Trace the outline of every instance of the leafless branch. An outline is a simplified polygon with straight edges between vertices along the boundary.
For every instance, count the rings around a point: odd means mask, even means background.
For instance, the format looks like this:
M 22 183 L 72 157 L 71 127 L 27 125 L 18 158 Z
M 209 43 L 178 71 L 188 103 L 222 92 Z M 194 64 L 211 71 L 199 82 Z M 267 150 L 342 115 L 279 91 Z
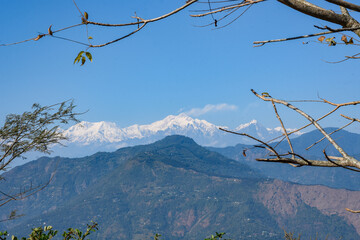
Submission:
M 193 4 L 199 0 L 188 0 L 187 3 L 180 7 L 166 14 L 152 19 L 148 19 L 146 20 L 142 19 L 139 21 L 127 23 L 117 24 L 111 24 L 96 22 L 90 21 L 86 21 L 86 24 L 90 24 L 94 25 L 110 27 L 120 27 L 136 25 L 145 23 L 149 23 L 158 21 L 164 19 L 177 13 Z
M 360 119 L 348 117 L 348 116 L 341 114 L 340 113 L 341 116 L 349 120 L 360 122 Z
M 273 104 L 274 111 L 280 123 L 286 138 L 288 142 L 289 146 L 291 150 L 291 153 L 294 153 L 294 150 L 288 135 L 287 132 L 287 131 L 284 125 L 282 120 L 281 119 L 281 118 L 278 113 L 277 110 L 275 103 L 272 100 L 272 106 Z
M 360 12 L 360 6 L 343 0 L 325 0 L 328 2 L 344 7 L 348 9 L 350 9 L 355 11 Z
M 192 17 L 203 17 L 212 14 L 214 14 L 222 12 L 236 8 L 238 8 L 254 4 L 259 3 L 264 1 L 266 0 L 257 0 L 251 1 L 253 0 L 249 0 L 242 3 L 233 5 L 216 10 L 207 12 L 202 14 L 190 15 Z
M 300 39 L 313 37 L 325 35 L 339 32 L 350 31 L 359 30 L 360 28 L 360 27 L 355 27 L 353 28 L 349 28 L 333 29 L 329 31 L 317 33 L 305 35 L 298 36 L 294 37 L 278 39 L 269 40 L 261 41 L 257 41 L 253 42 L 254 45 L 258 45 L 254 47 L 257 47 L 262 46 L 266 44 L 267 43 L 281 42 L 295 40 Z
M 348 17 L 342 14 L 338 14 L 330 10 L 320 7 L 305 0 L 277 0 L 281 3 L 300 12 L 313 17 L 327 21 L 333 23 L 338 24 L 344 27 L 347 27 L 349 21 Z
M 350 212 L 353 213 L 360 213 L 360 210 L 352 210 L 348 208 L 345 208 L 345 210 Z
M 272 97 L 267 93 L 259 94 L 252 90 L 253 94 L 262 100 L 265 101 L 271 102 L 274 108 L 274 111 L 279 121 L 284 132 L 283 134 L 288 141 L 291 151 L 286 154 L 278 153 L 275 148 L 279 143 L 274 147 L 271 146 L 267 143 L 247 134 L 242 133 L 238 133 L 224 129 L 220 129 L 230 133 L 248 137 L 260 143 L 265 146 L 265 148 L 274 154 L 264 158 L 256 158 L 257 161 L 286 163 L 295 164 L 295 166 L 308 166 L 331 167 L 341 167 L 353 171 L 360 172 L 360 162 L 356 159 L 348 155 L 335 141 L 331 136 L 334 133 L 358 120 L 345 116 L 341 115 L 352 122 L 328 134 L 319 124 L 318 121 L 330 115 L 340 108 L 346 106 L 354 106 L 360 104 L 360 101 L 356 101 L 344 103 L 334 103 L 324 99 L 321 99 L 323 103 L 336 107 L 334 109 L 316 120 L 308 114 L 284 100 L 277 99 Z M 310 160 L 306 159 L 294 151 L 290 139 L 282 120 L 277 111 L 276 104 L 280 104 L 296 112 L 305 118 L 320 131 L 329 142 L 341 155 L 341 157 L 329 156 L 323 151 L 326 161 L 322 160 Z M 285 157 L 289 155 L 292 157 Z
M 351 122 L 347 124 L 340 128 L 337 128 L 339 129 L 332 131 L 334 132 L 329 133 L 329 136 L 332 135 L 332 134 L 337 132 L 343 129 L 348 126 L 354 122 L 354 120 L 351 121 Z M 305 149 L 308 150 L 319 143 L 326 138 L 324 137 L 314 143 Z
M 85 19 L 83 14 L 77 6 L 76 6 L 82 17 L 82 23 L 66 27 L 58 30 L 52 31 L 52 35 L 49 33 L 40 34 L 35 37 L 21 41 L 12 43 L 4 44 L 0 44 L 0 46 L 7 46 L 19 44 L 31 41 L 37 41 L 44 37 L 49 36 L 68 41 L 71 41 L 78 44 L 84 45 L 90 48 L 97 48 L 109 45 L 116 42 L 129 37 L 144 28 L 147 24 L 161 20 L 169 17 L 179 12 L 198 1 L 199 0 L 188 0 L 185 4 L 178 8 L 168 13 L 158 17 L 150 19 L 142 19 L 136 16 L 134 18 L 138 20 L 135 22 L 116 24 L 112 24 L 89 21 Z M 109 41 L 103 44 L 94 45 L 85 43 L 71 39 L 59 36 L 55 36 L 54 33 L 58 33 L 65 30 L 79 26 L 84 25 L 94 25 L 108 27 L 120 27 L 131 26 L 135 25 L 139 26 L 140 23 L 142 25 L 135 30 L 130 33 L 111 41 Z M 76 5 L 75 1 L 74 2 Z
M 270 97 L 265 97 L 260 95 L 253 90 L 251 90 L 255 96 L 256 95 L 259 98 L 265 101 L 273 101 L 276 103 L 282 104 L 287 107 L 295 111 L 304 117 L 316 127 L 328 140 L 344 158 L 346 158 L 350 159 L 350 156 L 333 140 L 324 130 L 311 116 L 301 110 L 286 102 L 282 100 L 275 99 Z M 360 169 L 360 163 L 356 164 Z
M 325 150 L 323 150 L 323 153 L 326 159 L 330 162 L 337 165 L 339 167 L 341 167 L 352 171 L 359 172 L 360 172 L 360 170 L 355 169 L 351 168 L 348 167 L 343 165 L 340 163 L 341 164 L 336 163 L 336 161 L 331 160 L 329 156 L 327 155 Z
M 232 131 L 222 128 L 218 128 L 221 130 L 225 132 L 231 133 L 237 135 L 245 136 L 254 140 L 262 144 L 270 151 L 278 157 L 276 158 L 280 158 L 280 157 L 276 150 L 271 146 L 265 142 L 250 135 L 243 133 L 239 133 Z
M 55 170 L 51 175 L 48 181 L 44 184 L 43 184 L 33 187 L 32 186 L 27 189 L 25 189 L 16 194 L 5 193 L 1 191 L 1 193 L 6 197 L 1 198 L 0 201 L 0 207 L 12 201 L 22 200 L 27 198 L 31 196 L 44 189 L 50 184 L 54 177 L 56 172 L 56 168 Z

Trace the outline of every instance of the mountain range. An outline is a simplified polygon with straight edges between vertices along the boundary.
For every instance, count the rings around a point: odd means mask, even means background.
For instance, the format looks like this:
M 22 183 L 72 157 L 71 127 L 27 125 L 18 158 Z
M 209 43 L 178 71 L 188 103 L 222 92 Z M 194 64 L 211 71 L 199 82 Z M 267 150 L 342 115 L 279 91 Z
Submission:
M 192 118 L 184 113 L 177 115 L 170 115 L 163 119 L 147 125 L 140 125 L 136 124 L 128 127 L 122 128 L 111 122 L 87 122 L 83 121 L 75 125 L 64 131 L 64 135 L 70 140 L 63 143 L 68 147 L 56 146 L 52 148 L 53 152 L 52 156 L 78 157 L 93 154 L 99 151 L 114 151 L 121 147 L 133 146 L 141 144 L 146 144 L 154 142 L 168 136 L 176 134 L 187 136 L 193 139 L 199 144 L 203 146 L 222 147 L 233 146 L 239 143 L 248 144 L 254 143 L 254 141 L 248 138 L 227 133 L 219 130 L 219 127 L 229 129 L 225 126 L 218 126 L 205 120 L 196 119 Z M 265 141 L 281 135 L 281 127 L 272 129 L 263 127 L 257 120 L 253 120 L 245 124 L 241 124 L 233 131 L 244 132 Z M 36 155 L 31 158 L 39 157 L 41 155 Z M 297 133 L 295 136 L 301 135 L 301 133 Z
M 12 201 L 0 209 L 0 219 L 7 218 L 12 210 L 25 216 L 13 220 L 0 223 L 0 230 L 8 230 L 12 235 L 25 236 L 32 227 L 51 225 L 56 229 L 63 230 L 69 227 L 83 228 L 91 220 L 98 222 L 100 228 L 91 239 L 149 239 L 156 233 L 162 234 L 165 239 L 203 239 L 216 231 L 227 233 L 227 237 L 233 239 L 283 239 L 283 229 L 302 234 L 302 238 L 335 239 L 343 238 L 349 240 L 359 239 L 360 229 L 360 220 L 357 215 L 345 211 L 345 207 L 360 209 L 360 192 L 317 186 L 307 186 L 270 179 L 242 162 L 232 160 L 198 145 L 192 139 L 182 136 L 170 136 L 152 144 L 121 148 L 114 152 L 100 152 L 90 156 L 79 158 L 44 157 L 14 168 L 1 176 L 7 181 L 2 181 L 1 190 L 10 193 L 15 193 L 24 188 L 44 184 L 53 176 L 52 181 L 45 189 L 21 201 Z
M 219 153 L 232 159 L 237 160 L 257 170 L 267 177 L 274 178 L 297 183 L 314 185 L 319 184 L 337 188 L 343 188 L 353 190 L 360 190 L 359 181 L 360 183 L 360 173 L 341 168 L 332 168 L 310 167 L 306 166 L 300 167 L 293 167 L 287 164 L 259 162 L 254 159 L 266 156 L 267 152 L 266 150 L 254 147 L 250 145 L 238 144 L 239 145 L 220 148 L 209 147 L 208 149 Z M 340 156 L 335 148 L 325 140 L 319 143 L 310 149 L 305 149 L 324 136 L 318 131 L 314 130 L 291 140 L 295 152 L 303 157 L 307 159 L 320 160 L 326 160 L 323 153 L 324 148 L 329 156 Z M 352 133 L 342 130 L 331 135 L 341 147 L 350 155 L 360 160 L 360 134 Z M 279 153 L 287 153 L 290 149 L 287 142 L 284 141 L 279 144 L 275 142 L 271 145 L 276 148 Z M 326 128 L 325 131 L 329 133 L 333 132 L 336 128 Z M 246 148 L 246 157 L 242 154 Z
M 263 150 L 253 147 L 254 142 L 249 142 L 249 138 L 231 134 L 220 131 L 217 126 L 204 120 L 194 119 L 184 114 L 180 114 L 176 116 L 171 115 L 160 121 L 147 125 L 135 125 L 125 128 L 119 128 L 115 123 L 103 122 L 92 123 L 88 122 L 82 122 L 71 127 L 63 132 L 70 139 L 65 143 L 67 147 L 58 146 L 54 147 L 52 156 L 73 157 L 81 157 L 90 155 L 96 152 L 110 152 L 122 147 L 151 143 L 170 135 L 175 134 L 181 134 L 192 138 L 201 145 L 206 146 L 212 151 L 218 152 L 232 159 L 240 161 L 257 170 L 267 177 L 304 184 L 320 184 L 336 188 L 343 188 L 353 190 L 360 190 L 359 182 L 360 178 L 359 174 L 344 169 L 336 168 L 315 168 L 308 167 L 294 168 L 289 165 L 282 164 L 257 162 L 254 159 L 266 154 Z M 331 145 L 329 146 L 326 140 L 318 144 L 309 150 L 304 149 L 323 137 L 318 131 L 312 131 L 310 132 L 297 134 L 292 140 L 296 152 L 310 159 L 325 159 L 321 150 L 325 149 L 329 155 L 337 155 L 336 151 Z M 278 136 L 281 132 L 281 128 L 270 129 L 264 127 L 254 119 L 250 122 L 245 124 L 240 124 L 234 131 L 247 133 L 260 139 L 265 141 Z M 360 135 L 342 130 L 333 135 L 338 143 L 351 155 L 355 157 L 359 157 L 360 153 L 357 146 L 360 144 Z M 290 151 L 286 142 L 283 142 L 276 147 L 281 152 L 285 152 Z M 30 159 L 35 159 L 41 156 L 36 154 L 27 158 Z M 243 156 L 243 149 L 250 149 L 247 153 L 246 157 Z M 336 129 L 328 128 L 327 131 L 331 132 Z

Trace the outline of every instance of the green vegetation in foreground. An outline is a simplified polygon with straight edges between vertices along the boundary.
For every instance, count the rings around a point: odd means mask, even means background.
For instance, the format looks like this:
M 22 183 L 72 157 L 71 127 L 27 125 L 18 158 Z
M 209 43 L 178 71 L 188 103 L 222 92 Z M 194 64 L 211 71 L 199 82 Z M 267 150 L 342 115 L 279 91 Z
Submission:
M 33 228 L 28 238 L 24 237 L 21 238 L 21 240 L 49 240 L 53 238 L 57 235 L 58 231 L 57 230 L 53 230 L 53 226 L 45 226 L 43 227 Z M 85 240 L 89 234 L 98 230 L 98 224 L 92 221 L 90 225 L 89 223 L 85 232 L 83 232 L 78 229 L 69 228 L 69 229 L 62 234 L 63 238 L 63 240 L 72 240 L 70 239 L 79 240 Z M 0 232 L 0 240 L 6 240 L 9 235 L 6 230 L 5 232 Z M 10 240 L 18 240 L 18 237 L 17 237 L 13 235 Z
M 62 234 L 64 240 L 72 240 L 70 239 L 79 240 L 85 240 L 90 234 L 98 229 L 98 224 L 92 221 L 90 225 L 89 223 L 85 232 L 83 232 L 77 229 L 70 228 Z M 29 238 L 23 237 L 22 236 L 21 240 L 49 240 L 53 238 L 57 235 L 58 231 L 54 230 L 52 226 L 46 226 L 42 228 L 41 227 L 33 228 L 31 234 L 30 232 Z M 284 229 L 284 240 L 301 240 L 301 236 L 299 233 L 298 237 L 294 236 L 294 233 L 290 232 L 286 232 Z M 203 239 L 206 240 L 214 240 L 223 239 L 225 232 L 215 232 L 215 235 L 212 234 L 210 237 Z M 6 231 L 4 232 L 0 232 L 0 240 L 6 240 L 9 235 Z M 165 240 L 161 238 L 161 234 L 156 233 L 153 238 L 155 240 Z M 17 236 L 12 236 L 11 239 L 14 240 L 18 240 Z M 232 240 L 228 239 L 224 238 L 224 240 Z M 319 239 L 316 236 L 315 240 Z M 325 240 L 327 240 L 327 236 L 326 238 Z

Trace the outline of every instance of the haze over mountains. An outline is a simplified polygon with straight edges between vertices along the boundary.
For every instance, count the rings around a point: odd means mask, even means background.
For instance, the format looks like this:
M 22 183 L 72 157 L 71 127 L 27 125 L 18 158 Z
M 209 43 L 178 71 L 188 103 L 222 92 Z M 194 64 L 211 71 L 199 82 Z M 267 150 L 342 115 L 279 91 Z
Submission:
M 146 144 L 154 142 L 167 136 L 177 134 L 187 136 L 192 138 L 199 144 L 203 146 L 222 147 L 229 146 L 233 146 L 239 143 L 250 144 L 254 142 L 248 138 L 234 135 L 219 130 L 220 127 L 205 120 L 196 119 L 192 118 L 184 113 L 177 115 L 170 115 L 163 119 L 147 125 L 134 125 L 123 128 L 118 127 L 115 123 L 109 122 L 82 122 L 71 127 L 63 132 L 70 140 L 66 142 L 67 148 L 57 146 L 53 148 L 53 156 L 60 155 L 58 156 L 74 157 L 83 156 L 95 153 L 99 151 L 114 151 L 121 147 L 133 146 L 141 144 Z M 270 129 L 263 126 L 255 120 L 245 124 L 241 124 L 233 130 L 244 132 L 263 140 L 267 140 L 279 136 L 281 129 L 279 128 Z M 302 134 L 298 132 L 297 136 Z

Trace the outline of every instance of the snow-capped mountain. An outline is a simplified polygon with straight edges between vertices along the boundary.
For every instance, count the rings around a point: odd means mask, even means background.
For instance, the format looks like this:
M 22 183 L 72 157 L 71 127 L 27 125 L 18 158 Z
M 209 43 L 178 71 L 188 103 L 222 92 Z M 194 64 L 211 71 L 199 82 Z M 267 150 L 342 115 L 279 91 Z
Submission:
M 218 128 L 220 127 L 208 122 L 205 120 L 195 119 L 183 113 L 176 115 L 170 115 L 163 119 L 147 125 L 140 125 L 136 124 L 128 127 L 122 128 L 111 122 L 81 122 L 64 131 L 64 135 L 70 140 L 65 143 L 68 147 L 53 147 L 54 155 L 68 156 L 70 157 L 88 155 L 100 151 L 113 151 L 121 147 L 131 146 L 150 143 L 163 138 L 166 136 L 175 134 L 184 135 L 193 138 L 199 144 L 205 146 L 211 146 L 222 147 L 234 145 L 241 143 L 248 144 L 255 143 L 250 139 L 244 137 L 223 132 Z M 270 129 L 263 126 L 253 119 L 251 122 L 239 125 L 234 131 L 241 132 L 249 134 L 262 140 L 268 140 L 281 134 L 281 128 Z
M 83 121 L 75 125 L 64 131 L 64 135 L 69 138 L 71 142 L 86 145 L 94 143 L 118 143 L 128 141 L 152 138 L 156 136 L 163 137 L 174 134 L 191 135 L 200 135 L 208 138 L 213 136 L 218 131 L 218 127 L 204 120 L 194 119 L 183 113 L 178 116 L 170 115 L 161 120 L 148 125 L 137 125 L 137 124 L 124 128 L 118 127 L 115 123 L 109 122 L 98 122 L 92 123 Z
M 260 124 L 259 124 L 257 120 L 253 120 L 248 123 L 242 124 L 241 124 L 236 128 L 235 129 L 236 132 L 241 132 L 246 133 L 255 137 L 256 137 L 261 140 L 269 140 L 279 136 L 283 133 L 283 131 L 281 127 L 271 128 L 266 128 Z M 301 132 L 296 132 L 292 137 L 301 135 L 303 133 Z M 296 129 L 289 129 L 288 127 L 287 132 L 291 131 Z

